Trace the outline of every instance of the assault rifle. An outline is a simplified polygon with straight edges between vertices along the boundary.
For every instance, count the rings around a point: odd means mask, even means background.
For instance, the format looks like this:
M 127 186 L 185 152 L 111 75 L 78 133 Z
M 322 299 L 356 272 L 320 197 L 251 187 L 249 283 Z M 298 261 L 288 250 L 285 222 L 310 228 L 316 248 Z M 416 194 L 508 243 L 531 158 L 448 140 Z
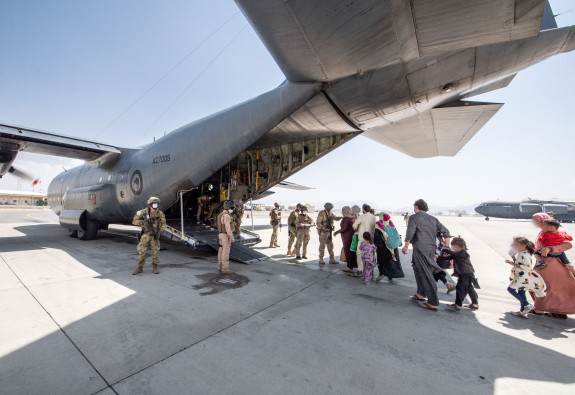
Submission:
M 154 225 L 155 220 L 159 219 L 157 218 L 156 217 L 153 221 L 150 217 L 149 211 L 147 211 L 145 217 L 144 224 L 143 222 L 144 228 L 144 232 L 148 230 L 150 230 L 155 240 L 159 240 L 159 237 L 155 230 Z

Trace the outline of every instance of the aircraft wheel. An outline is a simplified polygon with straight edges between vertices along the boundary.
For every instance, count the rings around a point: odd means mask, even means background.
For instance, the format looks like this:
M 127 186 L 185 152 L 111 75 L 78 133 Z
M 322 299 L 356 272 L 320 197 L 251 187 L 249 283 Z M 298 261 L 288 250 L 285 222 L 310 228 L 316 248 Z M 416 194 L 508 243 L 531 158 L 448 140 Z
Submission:
M 78 238 L 78 231 L 76 230 L 69 229 L 69 237 L 74 238 Z
M 491 219 L 489 217 L 485 217 L 485 221 L 489 221 Z
M 93 221 L 89 220 L 87 221 L 86 222 L 86 230 L 78 230 L 78 238 L 81 240 L 92 240 L 96 239 L 98 229 L 97 224 Z

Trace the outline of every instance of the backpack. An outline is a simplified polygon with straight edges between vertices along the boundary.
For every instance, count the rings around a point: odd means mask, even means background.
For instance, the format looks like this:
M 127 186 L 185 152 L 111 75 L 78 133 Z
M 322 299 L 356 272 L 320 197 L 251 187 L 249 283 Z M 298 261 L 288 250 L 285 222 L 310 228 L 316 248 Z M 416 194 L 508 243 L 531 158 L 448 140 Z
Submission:
M 399 247 L 403 244 L 402 243 L 401 237 L 396 228 L 391 226 L 388 222 L 384 228 L 384 230 L 387 235 L 386 241 L 386 245 L 389 249 L 393 250 Z

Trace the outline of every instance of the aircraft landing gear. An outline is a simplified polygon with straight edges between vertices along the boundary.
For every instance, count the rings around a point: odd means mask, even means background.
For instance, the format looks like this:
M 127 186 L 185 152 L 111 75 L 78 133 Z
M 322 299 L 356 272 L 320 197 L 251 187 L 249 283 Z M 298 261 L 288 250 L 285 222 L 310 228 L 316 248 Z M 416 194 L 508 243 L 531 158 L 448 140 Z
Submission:
M 98 224 L 92 220 L 88 219 L 86 222 L 86 229 L 84 230 L 78 230 L 77 233 L 77 237 L 81 240 L 92 240 L 96 239 L 97 234 L 98 230 Z
M 489 217 L 485 217 L 485 221 L 489 221 L 491 219 Z
M 69 229 L 69 237 L 74 238 L 78 238 L 78 231 L 76 230 Z

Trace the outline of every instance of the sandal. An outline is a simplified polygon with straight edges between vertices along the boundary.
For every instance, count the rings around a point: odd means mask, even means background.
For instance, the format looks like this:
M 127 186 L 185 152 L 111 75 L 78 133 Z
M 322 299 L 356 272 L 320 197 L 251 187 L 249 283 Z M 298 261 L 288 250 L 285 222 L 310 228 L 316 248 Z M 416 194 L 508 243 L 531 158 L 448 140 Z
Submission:
M 566 319 L 568 318 L 566 314 L 563 314 L 551 313 L 551 316 L 555 318 Z
M 453 303 L 454 304 L 450 304 L 446 305 L 446 307 L 457 312 L 459 312 L 461 308 L 455 304 Z
M 341 269 L 343 273 L 344 272 L 353 272 L 353 269 L 347 268 L 349 267 L 345 267 Z
M 526 318 L 528 317 L 525 315 L 520 311 L 517 312 L 511 312 L 511 314 L 519 317 Z
M 479 306 L 477 305 L 469 304 L 462 306 L 473 310 L 478 310 L 479 308 Z
M 416 296 L 418 295 L 414 295 L 409 298 L 416 301 L 426 301 L 426 299 L 424 298 L 420 298 Z
M 430 304 L 426 303 L 421 303 L 417 305 L 419 307 L 430 310 L 437 312 L 437 308 L 436 307 L 432 307 Z

